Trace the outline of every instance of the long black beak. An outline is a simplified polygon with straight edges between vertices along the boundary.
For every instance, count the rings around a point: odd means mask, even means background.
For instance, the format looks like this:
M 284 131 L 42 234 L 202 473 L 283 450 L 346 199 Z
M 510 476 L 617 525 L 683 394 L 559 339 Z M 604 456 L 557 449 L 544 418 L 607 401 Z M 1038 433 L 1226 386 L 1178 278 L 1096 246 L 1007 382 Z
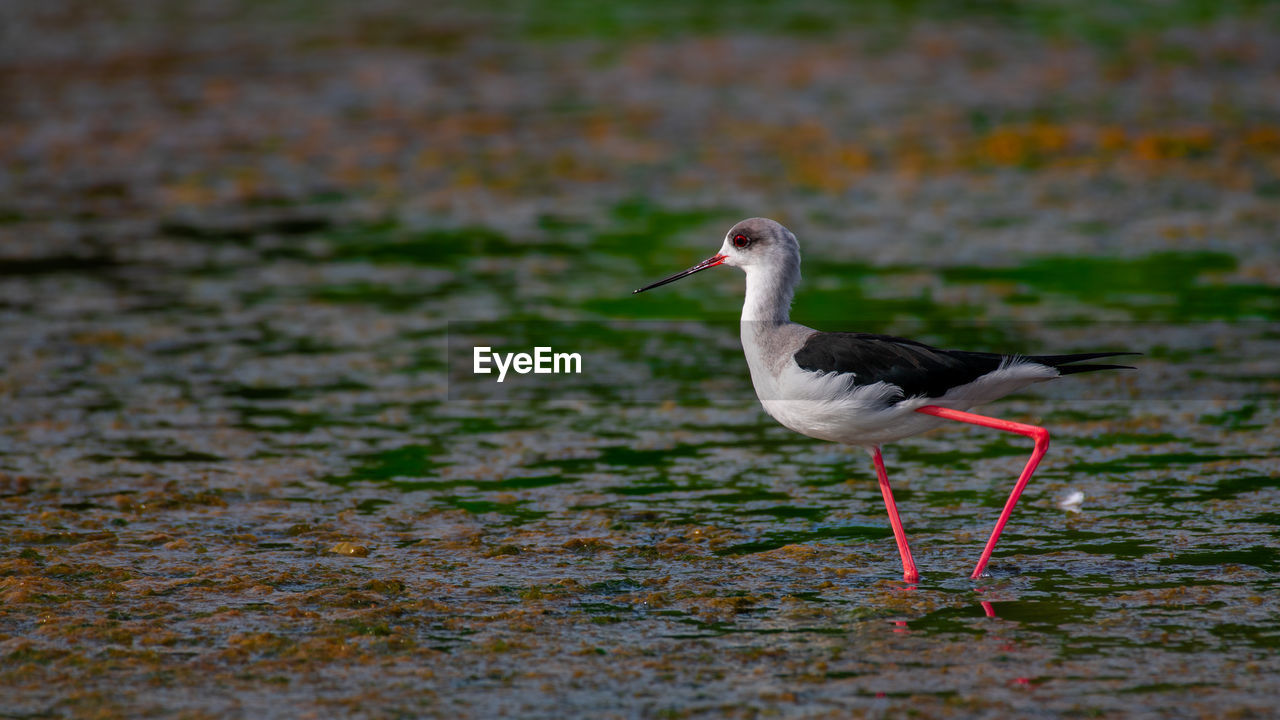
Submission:
M 686 270 L 649 285 L 633 291 L 634 294 L 646 291 L 667 284 L 696 273 L 719 265 L 723 263 L 727 256 L 718 254 Z

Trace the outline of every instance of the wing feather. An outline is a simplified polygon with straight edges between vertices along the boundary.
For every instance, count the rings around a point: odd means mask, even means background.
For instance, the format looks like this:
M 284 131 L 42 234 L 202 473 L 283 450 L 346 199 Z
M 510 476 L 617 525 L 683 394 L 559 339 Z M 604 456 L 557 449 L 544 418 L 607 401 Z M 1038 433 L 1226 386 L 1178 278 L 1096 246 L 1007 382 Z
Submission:
M 942 397 L 949 389 L 967 384 L 1010 363 L 1025 361 L 1058 369 L 1061 374 L 1107 369 L 1120 369 L 1128 366 L 1096 364 L 1070 366 L 1069 363 L 1131 353 L 1111 352 L 1037 356 L 1022 356 L 940 349 L 910 339 L 867 333 L 815 332 L 793 357 L 802 369 L 815 372 L 850 374 L 854 386 L 871 385 L 881 381 L 901 387 L 904 397 Z

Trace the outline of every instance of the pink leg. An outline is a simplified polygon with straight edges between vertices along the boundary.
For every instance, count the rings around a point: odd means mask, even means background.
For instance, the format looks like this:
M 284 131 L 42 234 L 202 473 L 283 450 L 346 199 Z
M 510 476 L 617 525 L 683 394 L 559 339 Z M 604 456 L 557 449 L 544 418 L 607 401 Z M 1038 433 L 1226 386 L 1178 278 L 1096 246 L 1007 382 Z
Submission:
M 916 411 L 946 419 L 959 421 L 1019 434 L 1033 438 L 1035 443 L 1032 454 L 1013 489 L 972 574 L 971 578 L 976 579 L 982 576 L 996 544 L 1023 490 L 1048 448 L 1049 434 L 1045 428 L 993 418 L 972 413 L 934 406 L 923 406 Z
M 911 583 L 918 582 L 919 576 L 913 560 L 890 487 L 879 447 L 875 447 L 872 453 L 881 491 L 883 496 L 890 522 L 902 561 L 904 581 Z

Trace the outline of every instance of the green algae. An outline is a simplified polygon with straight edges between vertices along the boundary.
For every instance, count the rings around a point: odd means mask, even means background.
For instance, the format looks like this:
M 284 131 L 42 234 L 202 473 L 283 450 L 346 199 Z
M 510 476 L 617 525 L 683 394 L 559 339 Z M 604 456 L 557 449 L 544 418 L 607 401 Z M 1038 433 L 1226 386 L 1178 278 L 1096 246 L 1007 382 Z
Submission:
M 1090 257 L 1054 257 L 1038 258 L 1014 268 L 982 267 L 955 267 L 943 269 L 942 275 L 947 281 L 966 283 L 1015 283 L 1033 293 L 1067 296 L 1104 307 L 1124 310 L 1136 321 L 1192 322 L 1218 319 L 1275 321 L 1280 318 L 1280 288 L 1265 284 L 1209 283 L 1205 277 L 1236 270 L 1238 260 L 1230 254 L 1217 252 L 1180 253 L 1163 252 L 1133 259 L 1113 259 Z
M 770 533 L 767 537 L 755 541 L 737 544 L 716 551 L 716 555 L 727 556 L 746 555 L 774 550 L 788 545 L 799 544 L 835 538 L 879 539 L 890 536 L 887 528 L 872 526 L 868 527 L 854 526 L 830 527 L 806 531 Z

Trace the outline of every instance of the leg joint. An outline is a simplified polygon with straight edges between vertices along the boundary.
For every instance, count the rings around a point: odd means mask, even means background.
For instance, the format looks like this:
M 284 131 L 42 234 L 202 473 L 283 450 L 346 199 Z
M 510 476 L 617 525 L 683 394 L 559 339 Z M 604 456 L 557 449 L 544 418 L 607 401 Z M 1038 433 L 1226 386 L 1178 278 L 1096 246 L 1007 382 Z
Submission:
M 1031 436 L 1037 445 L 1048 446 L 1050 439 L 1050 434 L 1047 428 L 1040 426 L 1030 426 L 1034 429 Z

